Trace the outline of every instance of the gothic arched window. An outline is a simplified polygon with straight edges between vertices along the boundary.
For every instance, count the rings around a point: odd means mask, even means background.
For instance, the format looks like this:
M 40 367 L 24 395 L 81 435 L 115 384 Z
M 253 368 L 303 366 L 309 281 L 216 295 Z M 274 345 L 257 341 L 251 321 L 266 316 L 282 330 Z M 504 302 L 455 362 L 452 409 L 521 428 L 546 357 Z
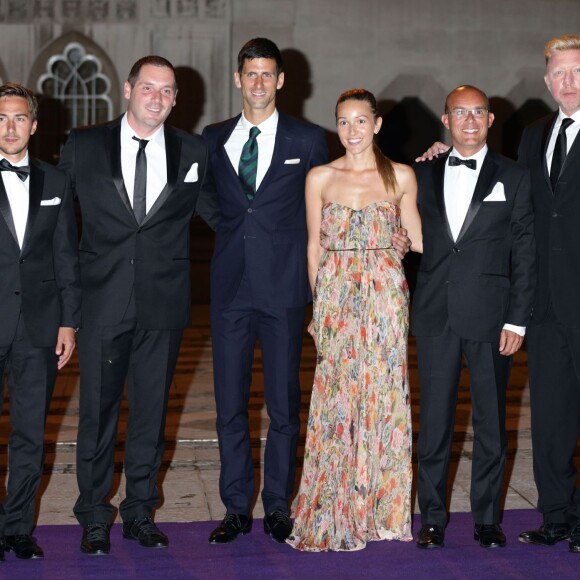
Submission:
M 110 120 L 113 115 L 113 106 L 110 96 L 111 84 L 110 80 L 102 71 L 102 65 L 100 59 L 92 54 L 88 54 L 83 46 L 77 42 L 72 42 L 66 45 L 62 53 L 49 57 L 46 66 L 46 72 L 39 77 L 37 83 L 37 89 L 38 93 L 60 102 L 64 110 L 67 128 L 101 123 Z

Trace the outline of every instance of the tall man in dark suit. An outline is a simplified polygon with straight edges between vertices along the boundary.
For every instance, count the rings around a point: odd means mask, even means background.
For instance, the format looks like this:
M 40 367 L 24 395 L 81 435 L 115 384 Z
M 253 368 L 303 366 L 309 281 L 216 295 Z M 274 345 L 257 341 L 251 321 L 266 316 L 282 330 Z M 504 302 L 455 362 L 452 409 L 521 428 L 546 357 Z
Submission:
M 4 560 L 4 549 L 14 551 L 17 557 L 24 559 L 42 558 L 44 553 L 31 536 L 35 518 L 35 497 L 42 476 L 44 452 L 43 443 L 45 423 L 58 369 L 67 363 L 75 347 L 75 330 L 80 324 L 80 286 L 77 252 L 77 236 L 71 191 L 65 173 L 28 155 L 28 143 L 37 126 L 37 101 L 29 90 L 18 84 L 6 84 L 0 87 L 0 387 L 0 409 L 2 404 L 5 373 L 8 369 L 8 388 L 10 395 L 10 419 L 12 429 L 9 442 L 9 472 L 6 497 L 0 507 L 0 560 Z
M 423 228 L 423 254 L 412 307 L 412 328 L 416 336 L 421 394 L 418 487 L 422 524 L 416 544 L 422 548 L 442 548 L 448 515 L 446 509 L 448 467 L 452 441 L 455 409 L 462 356 L 467 360 L 470 374 L 474 434 L 471 506 L 475 524 L 475 537 L 482 547 L 505 547 L 506 540 L 500 526 L 500 502 L 506 450 L 505 399 L 512 354 L 520 348 L 531 313 L 535 276 L 535 249 L 529 175 L 525 168 L 488 150 L 485 138 L 494 119 L 486 94 L 471 86 L 460 86 L 448 96 L 442 121 L 451 134 L 453 146 L 451 152 L 416 167 L 418 183 L 418 202 Z
M 533 318 L 528 334 L 529 374 L 534 473 L 539 496 L 538 506 L 543 516 L 543 526 L 537 530 L 522 532 L 519 540 L 533 544 L 552 545 L 569 537 L 570 552 L 580 553 L 580 488 L 576 487 L 578 472 L 573 462 L 580 431 L 580 255 L 578 237 L 580 222 L 580 63 L 580 35 L 568 35 L 551 40 L 545 47 L 546 70 L 545 81 L 551 94 L 559 107 L 559 111 L 533 124 L 524 131 L 519 148 L 519 160 L 530 168 L 538 253 L 538 284 L 534 303 Z
M 167 547 L 168 539 L 152 522 L 152 513 L 159 500 L 157 480 L 164 449 L 164 431 L 168 395 L 178 354 L 183 328 L 191 323 L 189 224 L 194 211 L 215 228 L 220 216 L 208 162 L 207 148 L 202 139 L 163 125 L 175 102 L 177 88 L 173 66 L 163 57 L 149 56 L 136 61 L 123 88 L 128 105 L 126 114 L 105 125 L 72 131 L 63 149 L 60 165 L 70 173 L 82 214 L 82 234 L 79 257 L 83 292 L 83 330 L 79 332 L 80 386 L 80 417 L 77 447 L 77 475 L 80 493 L 73 512 L 84 529 L 80 550 L 88 554 L 104 554 L 110 551 L 109 530 L 114 511 L 107 499 L 112 485 L 116 434 L 125 378 L 129 408 L 125 445 L 126 496 L 120 505 L 124 536 L 148 547 Z
M 300 396 L 299 371 L 305 307 L 310 300 L 306 256 L 307 237 L 304 190 L 306 174 L 311 167 L 327 162 L 327 151 L 323 129 L 279 113 L 275 107 L 276 92 L 285 84 L 281 56 L 277 46 L 268 39 L 256 38 L 245 44 L 238 56 L 238 69 L 233 78 L 242 95 L 243 112 L 232 119 L 205 128 L 202 135 L 208 142 L 223 219 L 216 233 L 216 245 L 212 263 L 211 290 L 211 314 L 217 425 L 221 461 L 220 494 L 227 511 L 224 521 L 210 534 L 209 543 L 226 543 L 251 530 L 254 478 L 247 407 L 250 391 L 254 346 L 258 338 L 261 344 L 264 374 L 265 398 L 270 421 L 265 453 L 263 501 L 265 513 L 264 530 L 282 543 L 292 530 L 288 514 L 288 502 L 293 489 L 299 425 Z

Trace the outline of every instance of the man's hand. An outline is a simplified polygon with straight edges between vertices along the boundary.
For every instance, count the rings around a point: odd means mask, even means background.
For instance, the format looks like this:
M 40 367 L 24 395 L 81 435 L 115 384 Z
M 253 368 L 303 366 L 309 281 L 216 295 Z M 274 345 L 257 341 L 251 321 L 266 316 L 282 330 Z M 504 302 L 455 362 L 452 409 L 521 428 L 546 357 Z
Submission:
M 63 368 L 69 360 L 75 348 L 75 329 L 68 327 L 59 327 L 57 342 L 55 352 L 58 357 L 58 368 L 59 370 Z
M 397 254 L 401 260 L 403 259 L 410 249 L 412 244 L 411 240 L 407 236 L 407 230 L 404 228 L 399 228 L 398 232 L 392 235 L 392 240 L 394 248 Z
M 499 350 L 500 354 L 506 356 L 510 356 L 519 350 L 523 342 L 523 337 L 512 331 L 503 329 L 500 335 Z
M 431 160 L 436 157 L 440 154 L 444 153 L 449 150 L 450 147 L 441 142 L 435 142 L 427 151 L 420 156 L 415 159 L 416 162 L 422 162 L 427 160 Z

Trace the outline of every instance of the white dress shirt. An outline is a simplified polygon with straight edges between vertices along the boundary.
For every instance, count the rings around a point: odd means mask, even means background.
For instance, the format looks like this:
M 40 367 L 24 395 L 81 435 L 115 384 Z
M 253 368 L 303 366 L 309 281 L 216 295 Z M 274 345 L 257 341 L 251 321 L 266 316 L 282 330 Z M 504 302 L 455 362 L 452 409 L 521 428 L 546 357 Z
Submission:
M 465 157 L 460 155 L 452 148 L 449 156 L 455 156 L 461 159 L 474 159 L 476 163 L 476 170 L 470 169 L 464 165 L 450 166 L 448 157 L 446 164 L 444 179 L 444 197 L 446 212 L 453 238 L 456 241 L 467 214 L 484 160 L 488 150 L 487 144 L 472 157 Z M 503 329 L 512 331 L 521 336 L 525 335 L 526 328 L 505 323 Z
M 451 149 L 449 157 L 453 156 L 463 159 L 473 159 L 477 162 L 475 170 L 469 168 L 464 165 L 450 166 L 448 157 L 445 169 L 444 182 L 444 197 L 447 216 L 454 240 L 457 240 L 459 233 L 464 222 L 470 205 L 484 159 L 488 150 L 487 144 L 481 150 L 471 157 L 467 158 L 459 155 L 454 148 Z
M 560 109 L 548 143 L 546 155 L 547 168 L 551 168 L 552 159 L 556 141 L 561 124 L 563 119 L 568 117 Z M 568 153 L 580 129 L 580 110 L 569 117 L 574 121 L 566 130 L 567 148 L 567 153 Z
M 19 178 L 17 174 L 11 171 L 1 171 L 2 178 L 7 195 L 20 248 L 22 248 L 29 210 L 29 186 L 30 180 L 29 176 L 24 182 Z M 24 166 L 29 165 L 29 157 L 28 152 L 23 159 L 16 163 L 10 163 L 15 166 Z M 4 158 L 0 155 L 0 160 Z
M 145 149 L 147 164 L 146 210 L 148 213 L 167 183 L 167 165 L 163 125 L 155 133 L 148 138 L 149 142 Z M 131 206 L 133 206 L 133 195 L 135 176 L 136 159 L 139 148 L 139 142 L 133 139 L 133 136 L 139 138 L 129 124 L 125 113 L 121 123 L 121 164 L 124 183 Z
M 257 126 L 261 131 L 257 138 L 258 148 L 258 161 L 256 181 L 256 190 L 258 189 L 271 164 L 274 148 L 279 115 L 276 109 L 274 113 L 263 122 Z M 243 147 L 249 138 L 250 129 L 254 126 L 247 120 L 242 112 L 240 119 L 225 145 L 225 148 L 231 163 L 237 173 L 240 159 Z

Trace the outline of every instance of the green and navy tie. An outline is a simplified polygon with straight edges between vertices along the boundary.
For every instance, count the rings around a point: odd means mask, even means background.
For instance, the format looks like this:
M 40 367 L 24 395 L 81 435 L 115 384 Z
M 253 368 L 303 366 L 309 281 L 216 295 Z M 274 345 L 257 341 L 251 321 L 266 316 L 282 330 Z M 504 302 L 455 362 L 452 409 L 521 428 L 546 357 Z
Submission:
M 254 197 L 256 192 L 256 181 L 258 158 L 258 148 L 257 137 L 260 133 L 259 127 L 251 127 L 248 141 L 244 144 L 241 155 L 238 168 L 238 174 L 243 186 L 248 199 L 251 201 Z

